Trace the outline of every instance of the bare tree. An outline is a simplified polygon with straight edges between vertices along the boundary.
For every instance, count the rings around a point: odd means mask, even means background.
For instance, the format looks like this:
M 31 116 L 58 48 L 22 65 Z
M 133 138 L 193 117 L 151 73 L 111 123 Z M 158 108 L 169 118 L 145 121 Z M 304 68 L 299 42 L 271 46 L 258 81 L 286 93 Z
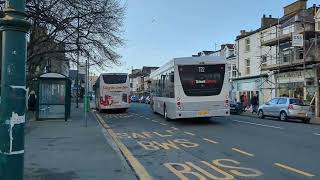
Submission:
M 101 67 L 105 67 L 119 62 L 120 55 L 116 51 L 117 48 L 123 45 L 124 41 L 122 37 L 122 29 L 125 12 L 126 7 L 118 0 L 27 0 L 27 18 L 32 24 L 30 40 L 28 44 L 28 53 L 27 62 L 30 64 L 38 64 L 42 59 L 40 57 L 46 54 L 66 53 L 69 60 L 76 62 L 76 54 L 79 50 L 83 56 L 90 57 L 93 63 Z M 55 47 L 51 47 L 53 43 Z M 51 45 L 47 46 L 49 42 Z

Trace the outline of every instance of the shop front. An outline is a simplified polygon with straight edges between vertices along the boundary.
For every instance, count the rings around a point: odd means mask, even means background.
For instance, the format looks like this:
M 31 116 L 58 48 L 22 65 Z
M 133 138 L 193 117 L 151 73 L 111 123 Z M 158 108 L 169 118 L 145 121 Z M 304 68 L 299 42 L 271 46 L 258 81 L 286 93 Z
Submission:
M 258 76 L 254 76 L 256 77 L 250 77 L 234 79 L 232 83 L 232 93 L 236 98 L 235 100 L 239 102 L 243 102 L 244 107 L 250 107 L 251 105 L 251 100 L 254 96 L 258 96 L 259 100 L 259 104 L 262 104 L 264 101 L 264 96 L 261 88 L 264 82 L 264 78 L 266 77 Z
M 302 99 L 306 101 L 306 103 L 310 103 L 312 100 L 315 94 L 315 90 L 314 79 L 315 75 L 314 70 L 310 69 L 304 71 L 303 70 L 286 72 L 277 74 L 276 77 L 278 84 L 277 92 L 277 96 L 292 97 Z

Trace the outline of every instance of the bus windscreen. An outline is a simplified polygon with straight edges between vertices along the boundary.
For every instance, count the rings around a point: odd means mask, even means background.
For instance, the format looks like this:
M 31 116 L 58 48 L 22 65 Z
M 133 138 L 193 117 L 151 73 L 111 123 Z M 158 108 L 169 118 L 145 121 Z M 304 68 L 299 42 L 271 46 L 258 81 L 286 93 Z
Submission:
M 126 83 L 127 79 L 127 75 L 103 75 L 103 79 L 105 84 L 121 84 Z
M 206 96 L 219 95 L 221 92 L 223 86 L 225 73 L 225 65 L 223 64 L 216 64 L 214 65 L 182 65 L 178 67 L 182 86 L 184 91 L 187 96 Z

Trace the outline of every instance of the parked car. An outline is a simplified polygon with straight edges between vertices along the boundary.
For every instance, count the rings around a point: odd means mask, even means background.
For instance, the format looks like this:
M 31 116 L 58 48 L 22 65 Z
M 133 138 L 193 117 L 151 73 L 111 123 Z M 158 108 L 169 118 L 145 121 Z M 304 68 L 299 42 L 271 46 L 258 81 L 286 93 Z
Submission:
M 145 100 L 145 104 L 150 104 L 151 98 L 150 100 L 150 96 L 147 96 Z
M 290 118 L 300 119 L 305 123 L 309 123 L 311 118 L 311 115 L 310 106 L 305 104 L 302 100 L 296 98 L 280 97 L 278 98 L 274 98 L 268 102 L 262 105 L 258 108 L 258 117 L 262 119 L 266 117 L 278 117 L 280 120 L 285 121 L 289 119 Z
M 139 98 L 136 96 L 131 96 L 130 99 L 131 102 L 139 102 Z
M 243 108 L 241 103 L 239 102 L 231 102 L 230 105 L 230 113 L 234 114 L 238 114 L 238 115 L 242 113 L 243 112 Z
M 140 103 L 145 103 L 146 97 L 145 96 L 141 96 L 139 100 Z

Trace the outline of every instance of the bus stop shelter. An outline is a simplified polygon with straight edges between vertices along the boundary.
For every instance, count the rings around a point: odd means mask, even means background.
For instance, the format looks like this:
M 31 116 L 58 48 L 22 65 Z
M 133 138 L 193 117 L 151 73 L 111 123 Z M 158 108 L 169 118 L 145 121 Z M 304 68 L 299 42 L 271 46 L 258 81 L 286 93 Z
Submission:
M 56 119 L 63 119 L 66 121 L 70 117 L 71 99 L 71 82 L 69 78 L 61 74 L 55 73 L 47 73 L 43 74 L 38 78 L 37 83 L 38 88 L 37 89 L 37 103 L 36 116 L 37 120 Z

